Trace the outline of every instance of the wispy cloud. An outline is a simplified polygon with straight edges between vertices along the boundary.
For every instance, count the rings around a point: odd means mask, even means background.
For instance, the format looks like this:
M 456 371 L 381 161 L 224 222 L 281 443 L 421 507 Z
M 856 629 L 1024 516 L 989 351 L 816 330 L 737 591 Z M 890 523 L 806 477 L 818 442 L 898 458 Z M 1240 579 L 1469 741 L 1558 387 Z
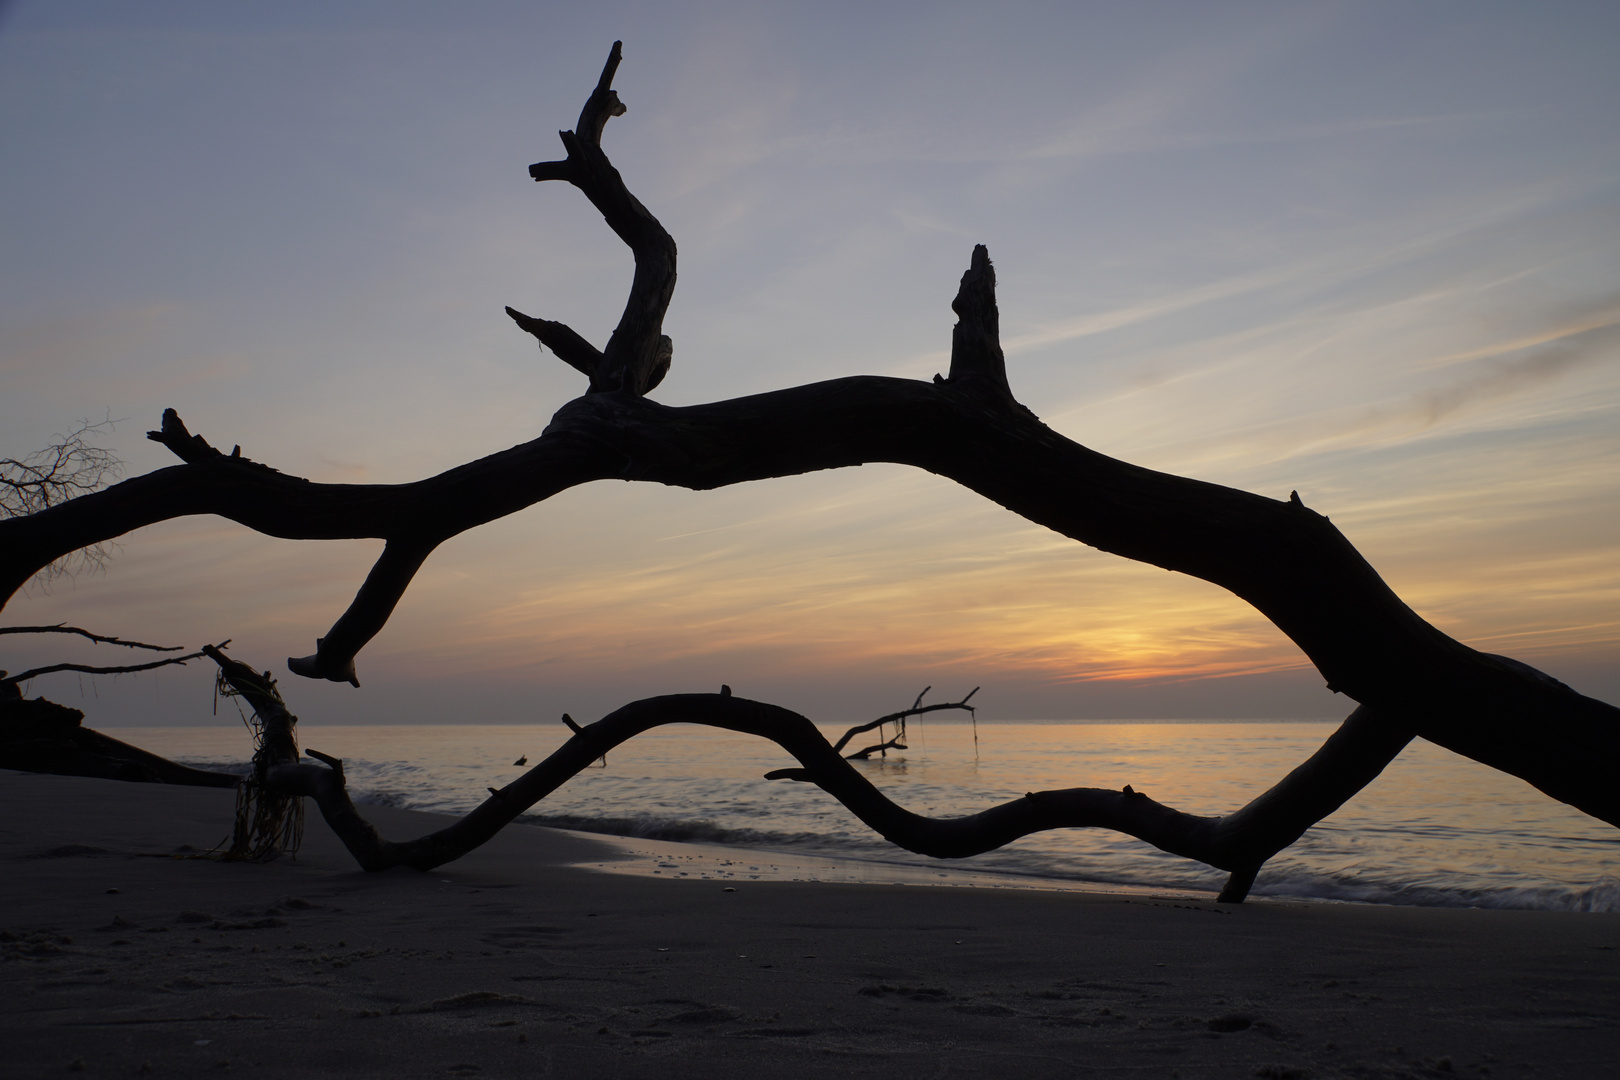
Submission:
M 1533 332 L 1489 343 L 1485 345 L 1440 356 L 1425 362 L 1422 366 L 1432 368 L 1446 366 L 1498 356 L 1581 336 L 1589 332 L 1611 328 L 1620 325 L 1620 297 L 1611 297 L 1582 307 L 1571 312 L 1564 318 Z
M 1482 370 L 1418 394 L 1411 410 L 1420 421 L 1423 428 L 1427 428 L 1472 405 L 1529 391 L 1603 355 L 1605 350 L 1591 348 L 1593 342 L 1578 344 L 1572 342 L 1564 346 L 1534 350 L 1526 355 L 1492 361 Z

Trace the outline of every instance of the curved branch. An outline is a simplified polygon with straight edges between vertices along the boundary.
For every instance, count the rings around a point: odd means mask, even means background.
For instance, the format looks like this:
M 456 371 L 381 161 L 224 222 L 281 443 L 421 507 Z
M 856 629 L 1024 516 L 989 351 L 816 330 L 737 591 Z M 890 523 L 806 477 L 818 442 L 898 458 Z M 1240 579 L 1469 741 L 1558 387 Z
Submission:
M 593 724 L 581 727 L 555 752 L 452 825 L 410 841 L 386 841 L 360 813 L 348 795 L 341 760 L 308 751 L 327 766 L 283 764 L 270 767 L 266 782 L 281 793 L 313 797 L 328 823 L 362 868 L 372 872 L 403 865 L 426 871 L 467 854 L 619 744 L 655 727 L 677 723 L 706 725 L 769 739 L 793 755 L 802 766 L 766 775 L 815 783 L 886 839 L 910 851 L 937 858 L 964 858 L 994 850 L 1030 833 L 1059 828 L 1102 827 L 1132 835 L 1164 850 L 1234 872 L 1222 900 L 1240 902 L 1259 867 L 1376 776 L 1410 739 L 1366 710 L 1358 710 L 1321 749 L 1270 791 L 1235 813 L 1214 819 L 1176 811 L 1127 786 L 1122 790 L 1079 788 L 1033 793 L 967 817 L 938 819 L 916 814 L 895 803 L 843 758 L 807 718 L 780 707 L 723 694 L 665 696 L 631 703 Z
M 625 309 L 591 377 L 590 393 L 618 391 L 641 397 L 659 384 L 668 369 L 673 347 L 661 328 L 676 282 L 676 244 L 668 232 L 630 191 L 603 151 L 599 141 L 608 118 L 625 114 L 626 109 L 611 86 L 621 59 L 621 42 L 615 42 L 597 85 L 582 110 L 575 130 L 559 132 L 567 154 L 565 161 L 536 163 L 528 169 L 534 181 L 565 180 L 583 192 L 634 255 L 635 272 Z M 526 330 L 537 331 L 519 320 Z M 559 351 L 573 366 L 580 367 Z
M 999 340 L 999 317 L 995 293 L 995 272 L 984 244 L 974 246 L 969 269 L 963 275 L 952 309 L 961 318 L 953 331 L 951 356 L 948 382 L 976 382 L 980 388 L 1009 403 L 1014 403 L 1006 372 L 1004 355 Z
M 551 348 L 557 356 L 589 378 L 594 379 L 603 359 L 600 350 L 563 323 L 534 318 L 508 306 L 504 310 L 520 328 L 536 337 L 540 344 Z
M 673 409 L 643 398 L 668 350 L 659 330 L 675 281 L 674 241 L 630 193 L 599 147 L 602 124 L 623 110 L 611 87 L 620 52 L 616 45 L 575 131 L 562 133 L 568 160 L 531 167 L 535 179 L 565 179 L 582 190 L 636 255 L 636 275 L 625 313 L 592 378 L 592 392 L 562 407 L 539 439 L 421 481 L 400 485 L 318 485 L 199 448 L 170 410 L 160 437 L 194 463 L 158 471 L 23 517 L 0 521 L 0 597 L 8 598 L 53 558 L 155 522 L 203 512 L 227 517 L 268 535 L 292 538 L 384 537 L 388 547 L 348 610 L 310 656 L 294 663 L 299 673 L 354 682 L 354 656 L 384 624 L 423 558 L 445 539 L 594 479 L 636 479 L 698 489 L 880 461 L 912 465 L 956 481 L 1025 518 L 1099 549 L 1211 581 L 1249 602 L 1299 645 L 1333 688 L 1444 747 L 1525 779 L 1543 791 L 1594 816 L 1620 825 L 1620 709 L 1576 693 L 1533 669 L 1470 649 L 1428 624 L 1404 604 L 1330 522 L 1295 498 L 1285 502 L 1132 466 L 1082 447 L 1046 427 L 1007 393 L 997 333 L 993 266 L 979 247 L 957 296 L 951 377 L 929 384 L 883 377 L 849 378 L 712 404 Z

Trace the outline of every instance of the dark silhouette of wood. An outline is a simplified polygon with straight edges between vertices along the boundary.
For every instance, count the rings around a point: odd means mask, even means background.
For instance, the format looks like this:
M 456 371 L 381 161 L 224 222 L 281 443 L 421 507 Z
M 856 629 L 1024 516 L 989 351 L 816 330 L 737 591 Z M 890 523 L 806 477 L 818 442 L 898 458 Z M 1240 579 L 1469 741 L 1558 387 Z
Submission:
M 880 461 L 911 465 L 947 477 L 1026 518 L 1093 547 L 1216 583 L 1252 604 L 1298 645 L 1334 689 L 1360 705 L 1333 740 L 1278 788 L 1281 799 L 1229 816 L 1238 824 L 1197 826 L 1133 793 L 1046 793 L 988 813 L 997 822 L 1035 813 L 1033 806 L 1141 835 L 1175 819 L 1168 849 L 1235 869 L 1230 894 L 1245 891 L 1256 853 L 1304 819 L 1295 807 L 1338 805 L 1415 735 L 1524 779 L 1545 793 L 1611 823 L 1620 824 L 1620 711 L 1517 661 L 1473 650 L 1439 631 L 1406 606 L 1327 518 L 1307 508 L 1295 492 L 1286 502 L 1154 471 L 1105 457 L 1054 432 L 1013 397 L 1000 344 L 993 266 L 983 245 L 975 247 L 956 298 L 950 372 L 929 382 L 870 376 L 845 378 L 715 403 L 673 408 L 645 398 L 666 373 L 672 348 L 660 329 L 675 285 L 675 242 L 627 188 L 600 147 L 603 125 L 625 109 L 610 85 L 621 55 L 617 43 L 574 131 L 561 133 L 567 158 L 529 167 L 535 180 L 565 180 L 581 190 L 634 253 L 636 269 L 623 317 L 602 351 L 563 325 L 509 311 L 515 321 L 588 377 L 587 393 L 563 406 L 538 439 L 417 482 L 397 485 L 316 484 L 213 449 L 169 411 L 155 435 L 186 462 L 0 524 L 0 597 L 7 598 L 51 560 L 161 520 L 214 513 L 275 537 L 317 539 L 380 537 L 386 548 L 349 607 L 308 656 L 288 661 L 296 674 L 358 684 L 354 657 L 385 623 L 422 562 L 444 540 L 583 483 L 612 477 L 700 489 Z M 1241 859 L 1213 839 L 1234 831 L 1272 838 L 1244 846 Z M 287 784 L 330 785 L 313 774 L 286 772 Z M 660 708 L 638 702 L 636 716 Z
M 875 729 L 879 730 L 881 739 L 885 725 L 896 724 L 897 732 L 895 736 L 846 755 L 847 760 L 867 760 L 874 753 L 885 754 L 888 749 L 908 749 L 901 741 L 906 737 L 905 723 L 908 718 L 942 710 L 962 710 L 975 715 L 976 709 L 966 703 L 981 689 L 977 686 L 958 702 L 935 703 L 927 706 L 922 705 L 922 700 L 933 687 L 926 687 L 918 695 L 912 707 L 882 716 L 875 720 L 849 728 L 833 746 L 834 752 L 842 752 L 855 736 Z
M 770 739 L 796 758 L 801 766 L 767 772 L 766 778 L 812 782 L 834 797 L 874 831 L 907 850 L 942 859 L 964 858 L 993 850 L 1030 833 L 1058 828 L 1101 827 L 1127 833 L 1163 849 L 1233 872 L 1222 901 L 1241 902 L 1259 867 L 1372 780 L 1412 738 L 1364 709 L 1356 711 L 1314 756 L 1249 805 L 1224 817 L 1203 817 L 1174 810 L 1133 789 L 1077 788 L 1033 793 L 967 817 L 939 819 L 918 815 L 894 803 L 843 756 L 807 718 L 780 707 L 722 693 L 665 696 L 634 702 L 587 726 L 564 717 L 572 735 L 560 748 L 446 828 L 409 841 L 386 841 L 360 813 L 348 795 L 342 760 L 308 750 L 322 765 L 298 764 L 295 748 L 265 765 L 265 782 L 281 791 L 310 797 L 360 866 L 371 872 L 403 865 L 426 870 L 456 859 L 477 847 L 616 746 L 652 728 L 673 723 L 701 724 Z M 236 684 L 262 714 L 287 715 L 278 697 L 266 698 L 263 677 L 245 665 L 218 655 L 224 679 Z
M 224 787 L 236 785 L 237 776 L 185 766 L 82 726 L 83 712 L 41 698 L 25 699 L 21 685 L 37 677 L 63 671 L 97 674 L 118 674 L 136 672 L 185 662 L 205 655 L 200 652 L 141 664 L 104 666 L 64 663 L 41 666 L 13 675 L 0 669 L 0 768 L 121 780 Z M 79 627 L 56 625 L 0 627 L 0 634 L 72 634 L 96 643 L 163 652 L 181 649 L 97 634 Z
M 233 788 L 239 779 L 236 775 L 185 766 L 83 726 L 84 712 L 41 698 L 25 699 L 16 680 L 0 680 L 0 769 L 92 777 L 130 781 Z
M 528 167 L 534 181 L 565 180 L 581 190 L 603 215 L 609 226 L 635 253 L 635 275 L 620 322 L 597 359 L 590 356 L 594 349 L 568 327 L 531 318 L 507 307 L 512 318 L 590 378 L 589 393 L 620 391 L 640 397 L 658 385 L 668 370 L 672 353 L 671 339 L 661 334 L 662 322 L 673 294 L 676 278 L 676 246 L 674 240 L 651 213 L 629 191 L 601 148 L 601 138 L 607 119 L 627 112 L 611 84 L 621 60 L 621 43 L 615 41 L 596 87 L 583 107 L 574 131 L 559 132 L 567 154 L 565 160 L 541 162 Z
M 198 652 L 179 657 L 168 658 L 141 664 L 100 666 L 66 662 L 29 669 L 15 675 L 0 671 L 0 684 L 19 684 L 43 675 L 66 671 L 88 674 L 124 674 L 145 671 L 172 665 L 184 666 L 187 661 L 201 657 L 204 653 Z

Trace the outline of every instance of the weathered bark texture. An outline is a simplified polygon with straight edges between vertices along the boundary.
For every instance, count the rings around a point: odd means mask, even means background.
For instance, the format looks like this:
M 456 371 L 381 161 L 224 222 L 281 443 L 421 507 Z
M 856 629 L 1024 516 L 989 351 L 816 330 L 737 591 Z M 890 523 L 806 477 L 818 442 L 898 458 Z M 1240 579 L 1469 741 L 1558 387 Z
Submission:
M 168 412 L 158 438 L 186 462 L 0 525 L 0 596 L 8 597 L 51 559 L 158 521 L 193 514 L 221 515 L 266 534 L 290 538 L 383 537 L 387 547 L 354 600 L 309 656 L 289 661 L 295 673 L 357 684 L 354 657 L 381 628 L 424 559 L 445 539 L 595 479 L 640 480 L 698 489 L 880 461 L 906 464 L 947 477 L 1028 519 L 1093 547 L 1216 583 L 1252 604 L 1298 644 L 1334 689 L 1363 706 L 1321 752 L 1273 792 L 1274 800 L 1204 826 L 1130 794 L 1073 792 L 1040 794 L 947 828 L 873 814 L 880 831 L 915 849 L 963 854 L 987 837 L 1014 835 L 1033 820 L 1114 826 L 1233 871 L 1236 886 L 1258 852 L 1354 792 L 1415 734 L 1526 780 L 1548 795 L 1620 825 L 1620 712 L 1520 663 L 1471 649 L 1440 632 L 1405 605 L 1333 525 L 1294 496 L 1286 502 L 1137 467 L 1096 453 L 1051 430 L 1012 396 L 999 339 L 994 271 L 984 246 L 976 247 L 953 306 L 957 314 L 949 374 L 930 383 L 883 377 L 846 378 L 715 403 L 673 409 L 644 398 L 666 372 L 672 347 L 660 331 L 675 281 L 675 242 L 626 187 L 600 147 L 603 125 L 625 110 L 610 85 L 620 57 L 617 44 L 573 131 L 561 133 L 567 158 L 530 167 L 535 180 L 564 179 L 584 192 L 635 256 L 636 271 L 623 318 L 602 351 L 565 326 L 509 310 L 515 321 L 589 378 L 588 393 L 562 407 L 538 439 L 423 480 L 401 485 L 318 485 L 215 450 Z M 626 707 L 636 722 L 672 711 L 728 727 L 744 702 L 678 698 Z M 872 797 L 823 769 L 813 779 L 852 805 L 867 806 Z M 331 782 L 306 766 L 278 766 L 276 775 L 315 790 Z M 462 831 L 476 833 L 505 810 L 474 813 Z

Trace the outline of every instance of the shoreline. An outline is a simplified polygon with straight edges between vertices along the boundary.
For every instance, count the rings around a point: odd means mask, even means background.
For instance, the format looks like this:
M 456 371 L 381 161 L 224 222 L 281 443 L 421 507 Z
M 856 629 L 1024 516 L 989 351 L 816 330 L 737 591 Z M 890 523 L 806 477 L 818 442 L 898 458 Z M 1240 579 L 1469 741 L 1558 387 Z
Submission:
M 1029 887 L 1218 893 L 1227 875 L 1098 829 L 1041 832 L 972 859 L 940 861 L 912 855 L 882 841 L 819 792 L 760 780 L 784 761 L 778 748 L 764 740 L 698 727 L 679 726 L 646 733 L 614 754 L 611 768 L 587 770 L 526 811 L 525 818 L 554 828 L 775 852 L 794 860 L 802 853 L 856 860 L 863 872 L 791 874 L 851 881 L 885 879 L 873 864 L 899 863 L 928 869 L 905 873 L 907 880 L 940 872 L 986 887 L 1008 875 L 1029 879 Z M 1512 779 L 1434 747 L 1414 747 L 1363 793 L 1267 864 L 1250 894 L 1286 899 L 1620 912 L 1620 874 L 1613 828 L 1544 797 Z M 966 724 L 943 723 L 914 729 L 912 753 L 858 767 L 898 804 L 935 817 L 969 814 L 1026 792 L 1086 784 L 1117 788 L 1127 781 L 1173 807 L 1215 814 L 1243 804 L 1318 748 L 1311 724 L 1178 725 L 1169 746 L 1164 725 L 1012 725 L 1006 735 L 985 737 L 982 758 Z M 488 786 L 502 787 L 522 772 L 515 760 L 543 757 L 558 738 L 555 724 L 522 728 L 482 725 L 336 729 L 302 725 L 303 738 L 348 762 L 350 787 L 359 802 L 453 814 L 476 807 Z M 205 738 L 173 728 L 144 730 L 136 742 L 180 759 L 220 767 L 242 748 L 245 734 L 222 727 Z
M 569 863 L 571 867 L 627 876 L 731 882 L 764 881 L 846 885 L 1000 889 L 1164 898 L 1215 903 L 1216 891 L 1087 881 L 972 868 L 947 861 L 922 864 L 700 842 L 660 840 L 553 827 L 519 820 L 512 824 L 548 831 L 607 846 L 612 855 Z M 1300 899 L 1304 902 L 1338 903 L 1342 901 Z M 1272 902 L 1270 897 L 1257 897 L 1261 903 Z
M 193 858 L 228 832 L 233 798 L 226 791 L 0 772 L 0 923 L 7 1075 L 84 1074 L 178 1076 L 462 1075 L 703 1076 L 948 1075 L 1226 1077 L 1608 1076 L 1620 1051 L 1620 915 L 1284 902 L 1224 906 L 1196 899 L 1034 889 L 677 878 L 580 868 L 624 860 L 603 838 L 534 827 L 507 830 L 482 849 L 432 872 L 360 873 L 314 814 L 298 858 L 253 866 Z M 434 814 L 366 807 L 384 835 L 406 836 L 436 827 Z

